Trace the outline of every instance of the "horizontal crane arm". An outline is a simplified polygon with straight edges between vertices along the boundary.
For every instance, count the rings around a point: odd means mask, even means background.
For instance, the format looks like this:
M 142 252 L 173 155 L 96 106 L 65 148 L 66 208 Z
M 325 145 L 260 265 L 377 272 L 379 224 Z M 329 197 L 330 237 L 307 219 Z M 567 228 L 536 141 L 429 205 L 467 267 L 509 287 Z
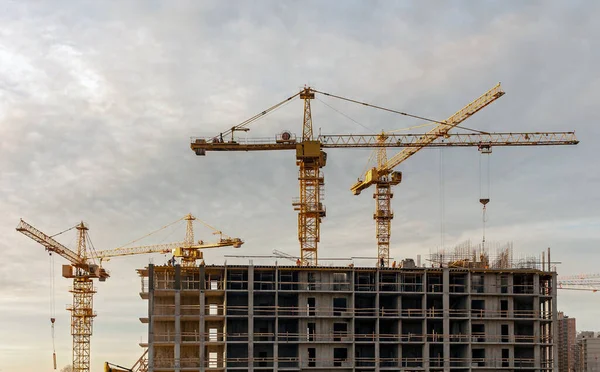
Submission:
M 217 248 L 229 246 L 237 247 L 244 243 L 240 238 L 224 238 L 215 243 L 209 243 L 205 244 L 202 242 L 196 245 L 188 245 L 184 242 L 169 243 L 165 244 L 150 245 L 134 247 L 123 247 L 109 250 L 99 251 L 94 254 L 92 258 L 97 258 L 101 259 L 122 256 L 126 256 L 142 254 L 157 253 L 172 253 L 174 249 L 180 248 L 201 249 Z
M 523 132 L 519 133 L 487 133 L 483 134 L 461 133 L 446 134 L 442 137 L 430 134 L 386 134 L 385 139 L 381 141 L 381 134 L 355 135 L 323 135 L 319 137 L 324 148 L 352 148 L 405 147 L 422 147 L 421 139 L 425 137 L 431 137 L 432 141 L 426 147 L 447 147 L 452 146 L 459 147 L 482 146 L 517 146 L 540 145 L 574 145 L 579 143 L 574 132 Z
M 413 147 L 420 148 L 424 146 L 421 141 L 424 137 L 431 140 L 426 147 L 473 146 L 486 145 L 495 146 L 559 145 L 574 145 L 579 143 L 574 132 L 521 132 L 517 133 L 489 133 L 481 134 L 459 133 L 446 134 L 442 136 L 431 134 L 386 134 L 386 139 L 381 141 L 381 134 L 320 135 L 317 140 L 321 142 L 321 148 L 406 148 Z M 297 145 L 295 141 L 283 142 L 274 138 L 257 138 L 237 142 L 213 143 L 206 139 L 193 139 L 191 146 L 192 150 L 199 152 L 213 151 L 245 151 L 286 150 L 295 150 Z
M 16 229 L 18 231 L 42 245 L 50 252 L 54 252 L 65 258 L 74 265 L 83 268 L 87 268 L 88 266 L 86 260 L 80 257 L 76 253 L 55 240 L 51 237 L 45 234 L 23 220 L 21 219 Z
M 160 253 L 171 253 L 172 250 L 183 245 L 183 242 L 179 242 L 175 243 L 169 243 L 165 244 L 151 245 L 132 247 L 123 247 L 114 249 L 99 251 L 95 253 L 94 258 L 100 258 L 100 259 L 113 257 L 135 255 L 139 254 Z

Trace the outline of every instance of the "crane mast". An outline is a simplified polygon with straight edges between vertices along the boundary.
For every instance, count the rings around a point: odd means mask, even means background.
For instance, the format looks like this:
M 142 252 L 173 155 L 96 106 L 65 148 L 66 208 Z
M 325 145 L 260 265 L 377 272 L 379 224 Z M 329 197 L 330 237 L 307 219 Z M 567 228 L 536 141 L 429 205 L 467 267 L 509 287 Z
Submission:
M 93 319 L 96 315 L 93 309 L 93 297 L 96 292 L 94 288 L 92 280 L 86 276 L 82 269 L 76 269 L 76 273 L 73 282 L 73 286 L 70 291 L 73 295 L 73 301 L 72 306 L 66 308 L 71 312 L 71 330 L 73 345 L 72 355 L 74 372 L 88 372 L 90 363 L 90 338 L 92 334 L 92 325 Z M 85 259 L 86 255 L 85 234 L 88 229 L 82 222 L 77 226 L 78 236 L 78 255 Z
M 379 178 L 378 182 L 375 183 L 376 187 L 373 196 L 376 202 L 376 208 L 373 217 L 376 224 L 376 233 L 378 252 L 378 264 L 382 267 L 389 267 L 390 254 L 389 249 L 391 234 L 391 221 L 393 218 L 393 212 L 391 206 L 391 200 L 393 197 L 392 186 L 401 183 L 401 172 L 392 172 L 389 174 L 382 174 Z M 381 146 L 377 150 L 377 162 L 378 168 L 383 167 L 387 161 L 387 154 L 386 147 Z M 387 137 L 383 132 L 379 138 L 379 143 L 384 143 Z
M 320 238 L 320 228 L 321 220 L 326 214 L 321 198 L 324 179 L 321 169 L 326 165 L 326 153 L 321 150 L 320 142 L 313 139 L 313 133 L 310 101 L 316 96 L 310 88 L 305 88 L 300 94 L 300 98 L 304 100 L 303 131 L 302 142 L 296 145 L 296 163 L 299 168 L 299 177 L 298 175 L 300 194 L 299 199 L 293 202 L 294 210 L 298 210 L 298 237 L 301 249 L 301 264 L 305 266 L 315 266 L 319 263 L 317 251 Z

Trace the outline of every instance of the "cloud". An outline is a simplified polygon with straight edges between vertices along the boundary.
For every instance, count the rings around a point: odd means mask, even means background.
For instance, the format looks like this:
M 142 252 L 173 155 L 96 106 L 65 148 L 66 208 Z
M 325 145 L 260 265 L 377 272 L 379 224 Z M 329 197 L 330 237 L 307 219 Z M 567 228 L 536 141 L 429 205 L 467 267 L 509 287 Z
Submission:
M 597 5 L 556 2 L 451 3 L 353 2 L 342 7 L 334 3 L 297 3 L 145 2 L 100 3 L 63 1 L 53 3 L 11 2 L 0 16 L 0 188 L 0 246 L 7 264 L 0 275 L 1 328 L 18 335 L 11 347 L 1 345 L 3 370 L 41 370 L 50 359 L 26 357 L 19 344 L 47 351 L 51 340 L 32 341 L 30 335 L 48 329 L 47 301 L 49 294 L 49 263 L 42 248 L 13 230 L 20 217 L 52 235 L 85 219 L 97 249 L 116 247 L 191 212 L 230 235 L 246 239 L 244 247 L 206 252 L 208 262 L 222 263 L 226 254 L 268 254 L 275 249 L 298 255 L 296 216 L 290 201 L 299 194 L 294 152 L 214 153 L 198 158 L 189 149 L 190 136 L 213 136 L 297 92 L 306 83 L 316 89 L 442 120 L 501 80 L 508 94 L 467 121 L 464 126 L 496 131 L 576 130 L 582 144 L 572 148 L 496 148 L 491 158 L 491 198 L 487 236 L 495 241 L 512 241 L 523 254 L 537 254 L 550 245 L 565 274 L 596 271 L 598 175 L 592 164 L 599 135 L 594 116 L 598 93 Z M 427 254 L 438 247 L 481 238 L 479 153 L 472 149 L 423 150 L 397 169 L 404 171 L 404 182 L 395 188 L 392 255 L 397 259 Z M 369 151 L 331 150 L 325 171 L 327 217 L 323 220 L 320 256 L 374 255 L 376 250 L 370 191 L 353 197 L 348 189 L 363 170 Z M 135 268 L 164 259 L 162 255 L 109 261 L 112 279 L 97 286 L 93 371 L 105 360 L 134 363 L 145 327 L 136 320 L 146 312 Z M 364 133 L 370 131 L 323 105 L 323 101 L 372 130 L 395 129 L 421 123 L 322 97 L 313 102 L 314 127 L 325 133 Z M 251 126 L 248 137 L 271 137 L 285 129 L 300 134 L 302 105 L 296 100 Z M 70 302 L 69 280 L 55 279 L 60 355 L 70 356 L 69 319 L 62 305 Z M 570 305 L 587 296 L 562 293 L 558 305 L 584 327 L 593 328 L 593 315 Z M 32 321 L 17 327 L 13 320 L 22 312 L 32 315 Z M 117 328 L 122 334 L 118 349 L 112 346 Z M 443 161 L 444 183 L 440 182 L 440 157 Z M 65 244 L 73 244 L 72 236 L 61 236 Z

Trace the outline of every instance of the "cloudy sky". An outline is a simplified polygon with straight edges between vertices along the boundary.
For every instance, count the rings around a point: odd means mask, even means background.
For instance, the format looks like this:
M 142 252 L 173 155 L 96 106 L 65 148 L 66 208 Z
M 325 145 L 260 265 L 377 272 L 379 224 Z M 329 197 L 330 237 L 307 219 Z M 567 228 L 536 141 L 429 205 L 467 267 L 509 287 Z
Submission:
M 596 2 L 392 1 L 299 2 L 295 1 L 113 1 L 0 1 L 0 247 L 4 263 L 0 276 L 0 371 L 51 371 L 52 340 L 50 334 L 50 261 L 40 246 L 14 230 L 21 217 L 51 235 L 85 220 L 96 249 L 115 248 L 191 212 L 232 236 L 247 240 L 242 250 L 224 249 L 206 253 L 208 263 L 222 264 L 230 254 L 265 255 L 275 249 L 298 254 L 296 216 L 290 201 L 298 195 L 297 170 L 292 152 L 244 153 L 213 153 L 197 158 L 189 148 L 189 136 L 215 135 L 291 95 L 307 84 L 317 89 L 436 119 L 441 121 L 500 81 L 507 94 L 464 124 L 469 127 L 491 131 L 543 131 L 576 130 L 581 143 L 575 147 L 497 148 L 489 159 L 491 199 L 488 211 L 487 241 L 514 243 L 515 255 L 537 255 L 550 246 L 560 275 L 599 272 L 600 178 L 596 161 L 600 135 L 594 111 L 600 96 L 599 56 L 600 6 Z M 400 167 L 405 181 L 395 189 L 392 255 L 395 259 L 413 257 L 469 240 L 478 243 L 482 239 L 479 165 L 482 160 L 475 149 L 423 150 Z M 139 280 L 134 270 L 150 262 L 164 263 L 164 255 L 116 259 L 106 264 L 113 277 L 98 286 L 92 353 L 92 372 L 100 371 L 104 360 L 131 366 L 141 352 L 138 343 L 148 338 L 137 318 L 146 314 L 146 303 L 139 298 Z M 348 188 L 365 169 L 369 150 L 330 150 L 325 172 L 327 217 L 322 224 L 321 257 L 375 256 L 372 191 L 353 197 Z M 314 128 L 324 134 L 365 133 L 409 127 L 423 122 L 350 105 L 324 96 L 313 101 Z M 577 319 L 579 330 L 600 330 L 597 313 L 600 296 L 583 292 L 560 292 L 559 308 Z M 60 367 L 70 363 L 71 338 L 66 304 L 70 303 L 69 280 L 56 275 L 56 348 Z M 301 133 L 302 102 L 294 101 L 250 127 L 249 137 L 273 136 L 285 129 Z M 74 248 L 74 234 L 65 233 L 58 240 Z M 183 229 L 161 239 L 181 240 Z M 197 230 L 201 238 L 212 239 L 208 231 Z M 57 273 L 64 260 L 55 258 Z

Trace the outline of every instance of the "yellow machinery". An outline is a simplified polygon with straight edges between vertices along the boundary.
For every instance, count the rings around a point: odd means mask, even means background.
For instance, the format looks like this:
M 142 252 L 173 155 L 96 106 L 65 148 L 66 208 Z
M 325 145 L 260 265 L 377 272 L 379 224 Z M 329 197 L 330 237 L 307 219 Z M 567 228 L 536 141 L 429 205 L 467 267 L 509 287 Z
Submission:
M 92 320 L 96 315 L 93 309 L 93 296 L 96 292 L 92 279 L 98 279 L 103 282 L 109 277 L 109 273 L 94 261 L 113 257 L 153 253 L 171 253 L 175 256 L 181 258 L 183 266 L 193 266 L 196 260 L 203 259 L 200 249 L 232 246 L 238 248 L 244 243 L 241 239 L 225 236 L 219 231 L 208 225 L 215 233 L 220 235 L 220 239 L 214 243 L 194 242 L 193 221 L 197 219 L 190 214 L 164 227 L 158 231 L 183 220 L 187 222 L 185 238 L 183 242 L 155 245 L 132 247 L 124 247 L 96 252 L 92 249 L 87 232 L 89 228 L 82 222 L 73 228 L 78 230 L 77 249 L 76 253 L 21 219 L 16 230 L 43 245 L 48 252 L 58 254 L 69 261 L 71 265 L 63 265 L 62 272 L 64 278 L 73 278 L 73 303 L 68 309 L 71 313 L 71 331 L 73 338 L 72 366 L 74 372 L 90 372 L 90 338 L 92 334 Z
M 133 372 L 133 370 L 131 369 L 107 362 L 105 362 L 104 365 L 104 372 Z
M 142 355 L 136 362 L 133 367 L 129 368 L 121 366 L 108 362 L 104 362 L 104 372 L 148 372 L 148 363 L 147 359 L 148 349 L 145 349 Z
M 110 275 L 90 258 L 90 248 L 87 243 L 89 239 L 87 233 L 88 229 L 83 222 L 76 226 L 78 234 L 76 253 L 21 219 L 16 230 L 43 245 L 48 252 L 58 254 L 69 261 L 71 265 L 63 265 L 62 269 L 63 277 L 73 279 L 73 286 L 71 290 L 73 297 L 72 305 L 68 309 L 71 313 L 71 331 L 73 338 L 72 363 L 74 372 L 89 372 L 90 356 L 90 338 L 92 334 L 92 320 L 96 315 L 93 310 L 93 296 L 96 292 L 94 288 L 92 279 L 98 279 L 104 282 Z
M 201 221 L 205 225 L 214 231 L 213 233 L 219 235 L 219 241 L 212 243 L 206 243 L 201 240 L 195 242 L 194 237 L 193 222 L 198 219 L 189 213 L 180 219 L 171 223 L 160 229 L 146 236 L 153 234 L 166 228 L 182 220 L 186 220 L 186 233 L 184 241 L 164 244 L 129 247 L 124 246 L 119 248 L 94 252 L 91 256 L 101 261 L 114 257 L 153 253 L 163 253 L 172 254 L 174 257 L 181 258 L 182 266 L 194 266 L 197 260 L 201 260 L 203 257 L 201 249 L 228 247 L 240 248 L 244 242 L 239 238 L 232 238 L 223 234 L 222 232 Z
M 391 187 L 400 183 L 402 179 L 402 173 L 392 170 L 423 148 L 435 145 L 438 140 L 444 141 L 448 136 L 448 132 L 479 111 L 499 98 L 504 94 L 499 83 L 491 89 L 475 100 L 467 105 L 418 139 L 413 147 L 406 147 L 388 160 L 385 147 L 378 147 L 377 152 L 377 166 L 368 170 L 361 180 L 352 185 L 351 190 L 354 195 L 359 195 L 361 191 L 375 184 L 375 189 L 373 197 L 377 203 L 373 217 L 376 223 L 376 233 L 379 264 L 383 267 L 389 267 L 389 251 L 391 232 L 391 221 L 393 217 L 391 206 L 391 199 L 393 195 Z M 525 133 L 511 138 L 507 138 L 503 141 L 505 146 L 538 145 L 571 145 L 579 143 L 573 136 L 570 141 L 540 142 L 531 139 L 540 133 Z M 492 143 L 471 143 L 472 146 L 476 146 L 484 153 L 491 153 Z M 377 138 L 381 142 L 385 142 L 389 134 L 383 133 Z M 482 199 L 481 203 L 487 204 L 490 199 Z
M 428 146 L 439 138 L 443 138 L 451 130 L 474 114 L 504 95 L 499 83 L 497 85 L 441 123 L 427 133 L 416 142 L 417 146 L 405 148 L 388 160 L 385 146 L 377 149 L 377 166 L 367 171 L 362 180 L 360 179 L 350 188 L 354 195 L 359 195 L 361 191 L 375 184 L 375 190 L 373 196 L 376 202 L 376 208 L 373 217 L 376 223 L 376 233 L 378 253 L 378 259 L 381 266 L 389 267 L 389 249 L 391 233 L 391 221 L 393 217 L 391 206 L 391 199 L 393 195 L 391 188 L 401 182 L 402 174 L 392 170 L 398 165 L 423 148 Z M 382 133 L 378 139 L 383 143 L 386 139 L 386 134 Z
M 503 94 L 499 84 L 450 118 L 428 133 L 418 134 L 313 135 L 310 101 L 319 94 L 411 117 L 420 117 L 317 91 L 307 87 L 296 94 L 222 133 L 217 136 L 209 138 L 195 137 L 191 139 L 191 149 L 199 156 L 205 156 L 207 151 L 239 151 L 296 150 L 296 163 L 299 168 L 300 197 L 292 203 L 298 212 L 298 236 L 300 244 L 300 259 L 303 266 L 317 265 L 318 261 L 317 249 L 320 238 L 320 228 L 321 220 L 326 214 L 322 201 L 322 190 L 324 179 L 321 168 L 325 166 L 327 157 L 323 149 L 330 148 L 404 148 L 405 152 L 393 157 L 388 161 L 380 155 L 381 166 L 371 169 L 361 181 L 352 188 L 356 194 L 372 184 L 380 182 L 379 194 L 376 198 L 380 206 L 377 214 L 382 222 L 378 229 L 383 253 L 378 256 L 384 258 L 385 265 L 389 265 L 389 222 L 392 213 L 389 204 L 390 192 L 386 188 L 386 183 L 390 186 L 400 183 L 401 177 L 400 172 L 393 172 L 391 164 L 404 160 L 423 147 L 472 146 L 487 148 L 494 146 L 565 145 L 578 143 L 574 132 L 497 133 L 470 133 L 448 134 L 449 130 Z M 271 139 L 240 139 L 235 137 L 236 132 L 249 130 L 248 125 L 282 106 L 297 97 L 304 101 L 304 110 L 302 130 L 302 137 L 299 141 L 292 133 L 285 131 Z

